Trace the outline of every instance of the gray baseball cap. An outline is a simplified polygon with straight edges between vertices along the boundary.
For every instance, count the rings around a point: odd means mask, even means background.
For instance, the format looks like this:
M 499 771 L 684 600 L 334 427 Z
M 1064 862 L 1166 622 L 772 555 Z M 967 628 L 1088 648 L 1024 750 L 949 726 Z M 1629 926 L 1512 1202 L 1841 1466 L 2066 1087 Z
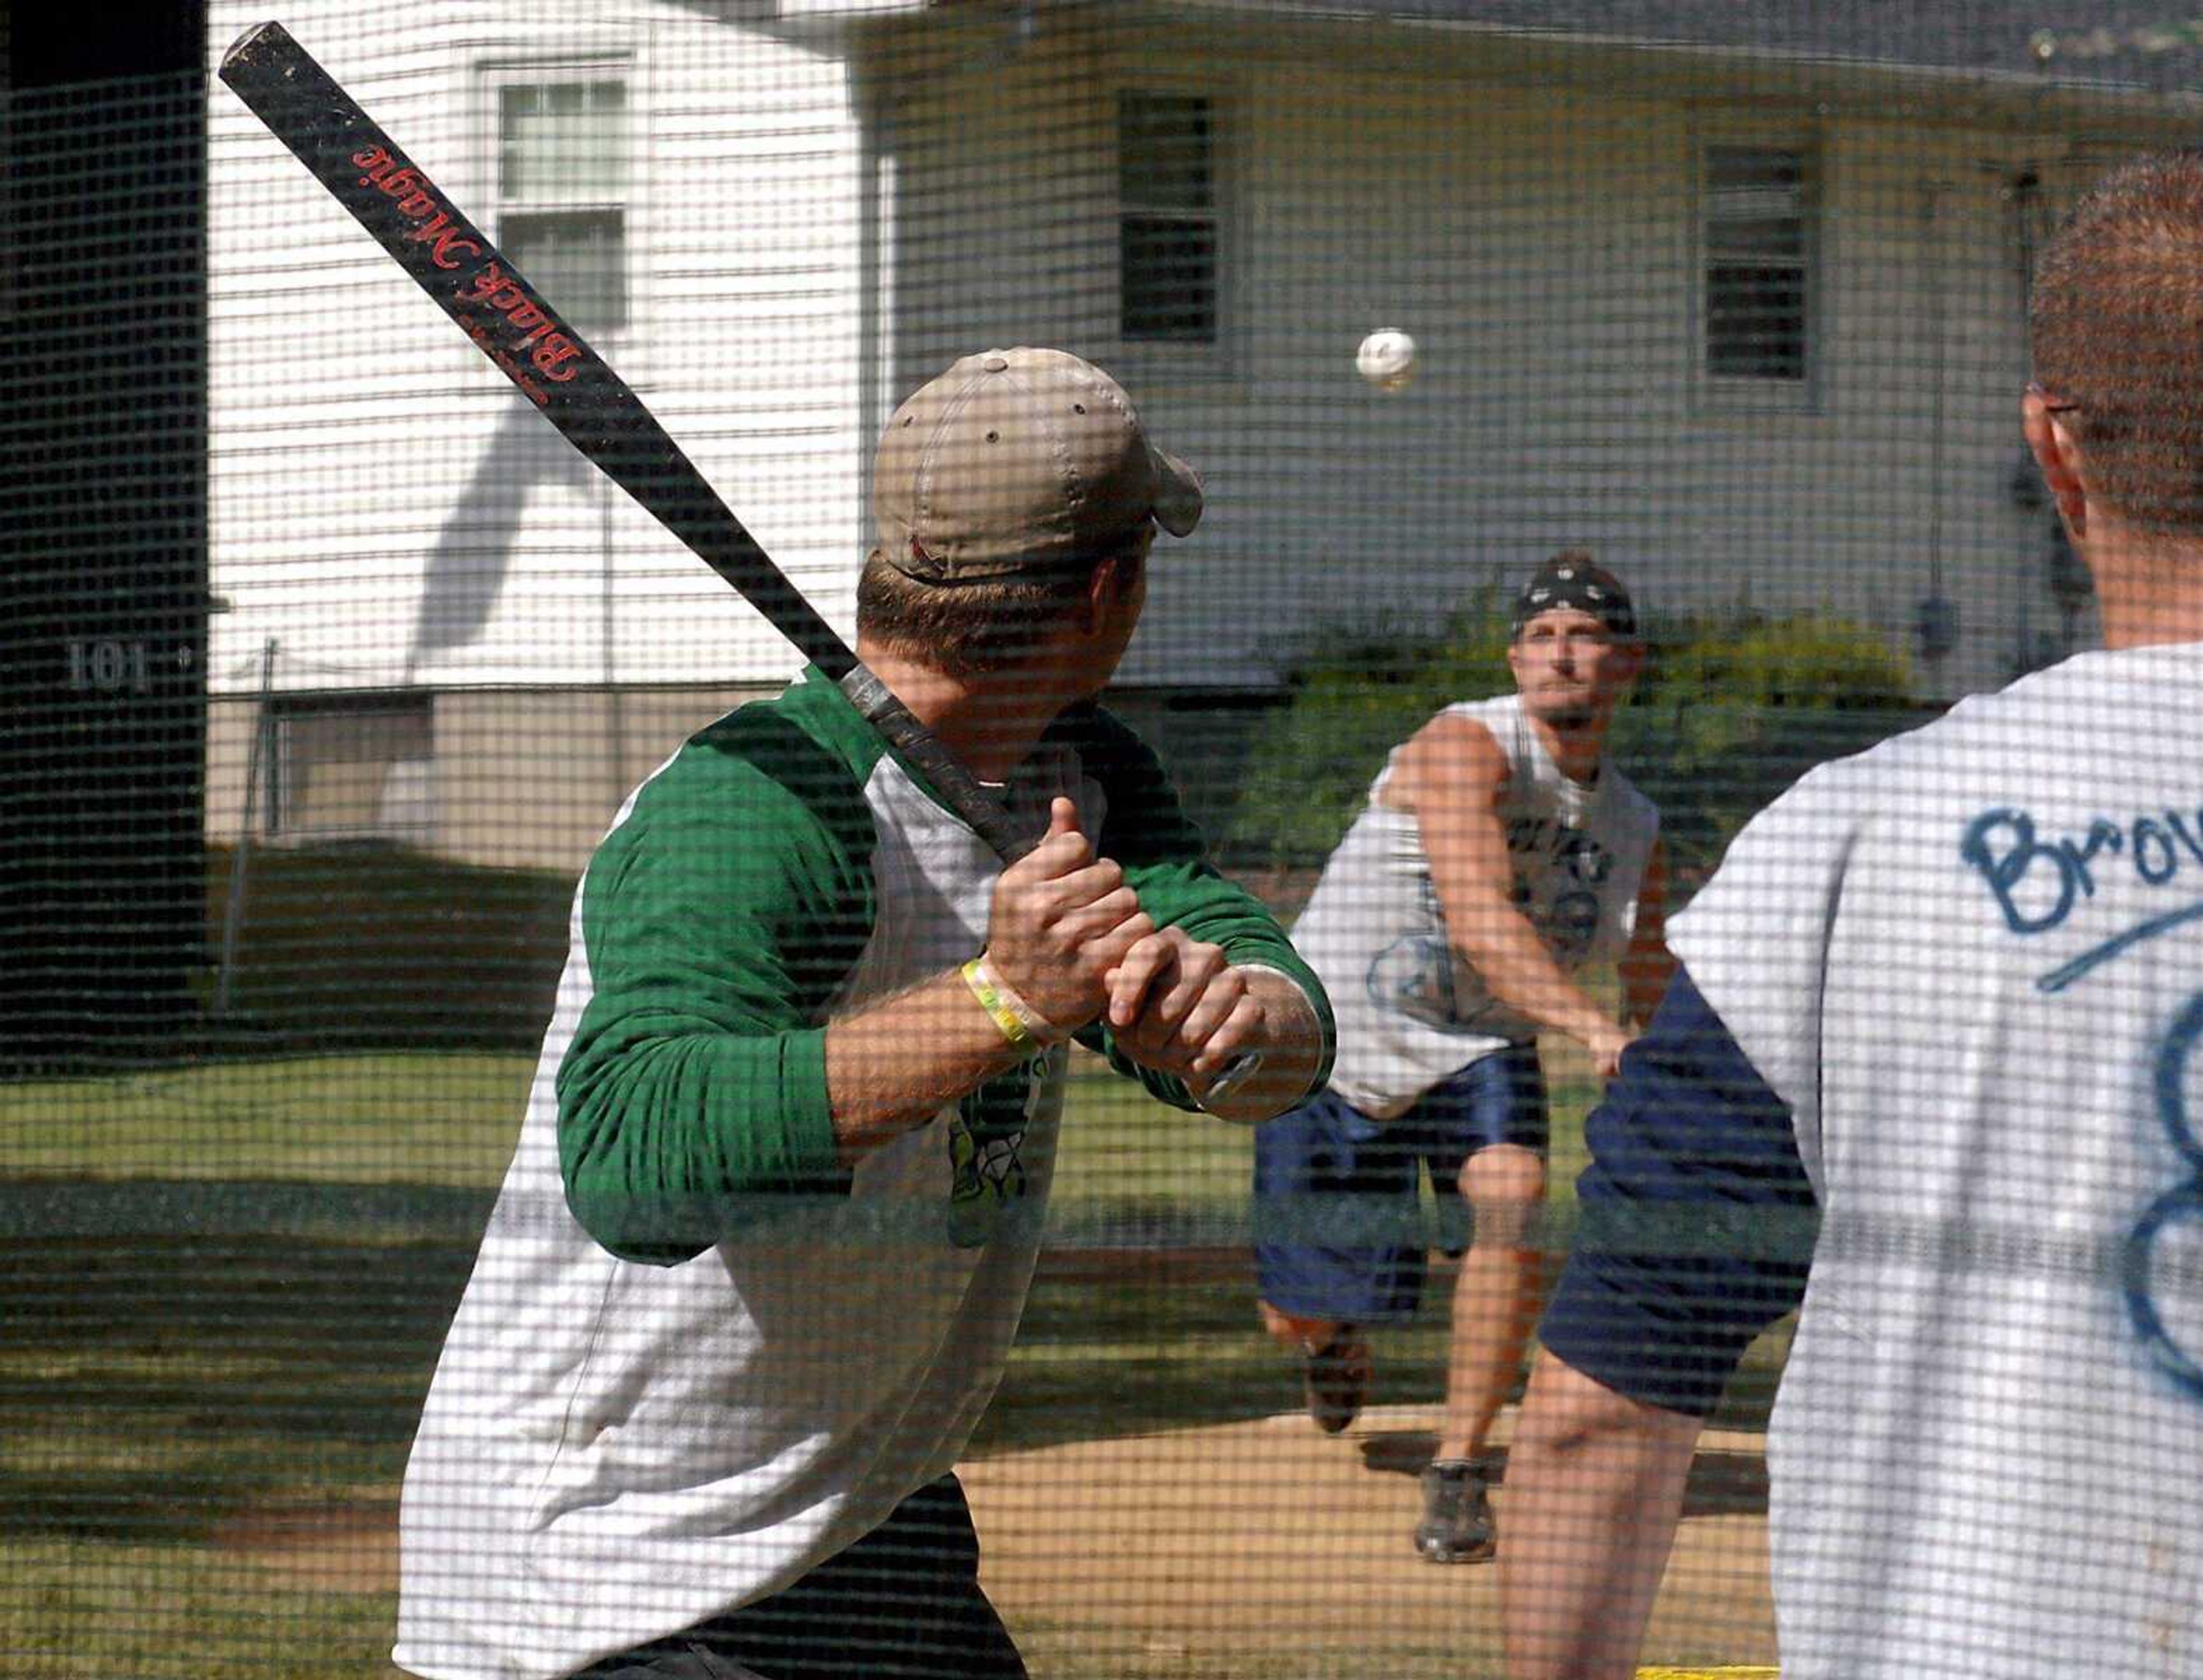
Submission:
M 965 356 L 907 398 L 891 417 L 877 451 L 872 498 L 881 554 L 900 571 L 923 582 L 970 581 L 1100 558 L 1150 519 L 1175 537 L 1190 533 L 1202 510 L 1202 480 L 1190 465 L 1150 444 L 1128 396 L 1110 376 L 1078 357 L 1050 348 L 1013 348 Z

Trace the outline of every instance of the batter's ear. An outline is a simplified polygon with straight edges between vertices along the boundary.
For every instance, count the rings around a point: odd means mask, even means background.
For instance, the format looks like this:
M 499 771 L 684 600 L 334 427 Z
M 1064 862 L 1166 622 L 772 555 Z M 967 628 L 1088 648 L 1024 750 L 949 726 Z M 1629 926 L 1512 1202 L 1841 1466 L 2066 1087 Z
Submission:
M 2076 543 L 2085 537 L 2087 519 L 2087 497 L 2081 451 L 2054 400 L 2037 387 L 2029 386 L 2023 399 L 2023 428 L 2026 441 L 2070 534 Z
M 1089 575 L 1078 616 L 1079 628 L 1085 634 L 1096 634 L 1107 621 L 1116 598 L 1119 581 L 1114 559 L 1104 559 L 1096 564 Z
M 1096 563 L 1088 579 L 1085 604 L 1086 628 L 1098 629 L 1111 621 L 1124 600 L 1137 585 L 1145 557 L 1137 552 L 1125 552 L 1105 557 Z

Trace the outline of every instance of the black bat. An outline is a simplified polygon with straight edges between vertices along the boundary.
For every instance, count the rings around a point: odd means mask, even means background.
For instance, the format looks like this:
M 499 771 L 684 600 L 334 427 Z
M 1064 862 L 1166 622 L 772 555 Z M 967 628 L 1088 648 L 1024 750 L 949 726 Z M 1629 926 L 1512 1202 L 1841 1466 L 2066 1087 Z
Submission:
M 271 21 L 246 30 L 223 56 L 219 76 L 379 244 L 580 451 L 745 598 L 809 660 L 836 682 L 871 724 L 1006 863 L 1025 855 L 1040 837 L 1019 827 L 1003 805 L 858 658 L 770 557 L 635 394 L 281 25 Z M 1209 1088 L 1213 1098 L 1251 1074 L 1261 1058 L 1251 1052 L 1234 1059 Z
M 223 56 L 219 76 L 578 451 L 741 594 L 811 662 L 837 683 L 877 731 L 910 761 L 945 801 L 1007 862 L 1025 855 L 1037 842 L 865 665 L 770 557 L 630 388 L 279 23 L 269 21 L 246 31 Z

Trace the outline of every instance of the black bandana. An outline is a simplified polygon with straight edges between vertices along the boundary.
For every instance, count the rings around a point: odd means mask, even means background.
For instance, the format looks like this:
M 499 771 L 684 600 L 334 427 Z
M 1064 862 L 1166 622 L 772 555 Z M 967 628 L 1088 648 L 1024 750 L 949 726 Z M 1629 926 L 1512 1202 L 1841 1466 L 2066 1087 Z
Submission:
M 1627 591 L 1613 575 L 1581 555 L 1563 555 L 1544 563 L 1525 587 L 1516 602 L 1510 626 L 1510 636 L 1518 636 L 1529 619 L 1554 609 L 1575 609 L 1599 619 L 1609 631 L 1620 636 L 1634 637 L 1636 627 L 1633 608 Z

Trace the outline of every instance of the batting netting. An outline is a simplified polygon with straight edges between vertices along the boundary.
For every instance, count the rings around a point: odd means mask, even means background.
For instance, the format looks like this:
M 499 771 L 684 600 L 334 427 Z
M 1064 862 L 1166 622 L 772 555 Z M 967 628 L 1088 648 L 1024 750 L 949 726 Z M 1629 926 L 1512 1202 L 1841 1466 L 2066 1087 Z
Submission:
M 24 1678 L 1012 1674 L 1063 1677 L 2203 1674 L 2203 1157 L 2188 1117 L 2203 1081 L 2203 667 L 2181 645 L 2110 655 L 2089 571 L 2021 424 L 2037 271 L 2065 212 L 2111 166 L 2194 132 L 2203 29 L 2148 0 L 290 0 L 281 22 L 386 135 L 323 153 L 325 186 L 215 73 L 261 0 L 135 0 L 4 23 L 0 800 L 0 1668 Z M 1035 345 L 1096 363 L 1205 485 L 1198 528 L 970 615 L 1026 611 L 1045 651 L 953 675 L 893 638 L 887 675 L 1036 835 L 1061 789 L 1155 914 L 1265 968 L 1273 1079 L 1314 1043 L 1285 929 L 1324 981 L 1338 1058 L 1318 1105 L 1260 1129 L 1171 1105 L 1168 972 L 1138 1019 L 1042 1056 L 1124 970 L 1102 928 L 989 936 L 997 869 L 825 682 L 765 617 L 546 421 L 609 363 L 833 630 L 854 638 L 859 575 L 889 513 L 898 577 L 1155 503 L 1155 487 L 1068 490 L 1101 415 L 1007 409 L 1001 451 L 875 463 L 898 405 L 963 356 Z M 1663 908 L 1698 1036 L 1639 1069 L 1639 1108 L 1598 1108 L 1622 1020 L 1660 997 Z M 2118 390 L 2043 375 L 2037 440 L 2112 436 Z M 1090 677 L 1126 729 L 1037 733 Z M 2083 348 L 2178 379 L 2203 344 Z M 1525 1411 L 1541 1346 L 1586 1411 Z M 1658 1584 L 1639 1644 L 1627 1572 Z M 1182 808 L 1230 887 L 1198 875 Z

